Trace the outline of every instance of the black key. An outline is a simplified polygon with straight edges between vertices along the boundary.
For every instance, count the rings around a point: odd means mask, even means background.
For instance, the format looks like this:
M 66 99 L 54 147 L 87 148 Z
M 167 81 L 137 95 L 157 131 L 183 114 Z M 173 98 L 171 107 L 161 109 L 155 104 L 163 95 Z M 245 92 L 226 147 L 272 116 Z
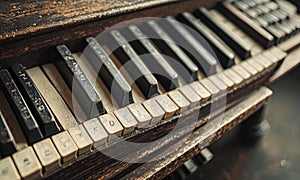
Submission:
M 210 52 L 204 47 L 206 42 L 201 42 L 195 38 L 196 36 L 189 31 L 178 22 L 171 17 L 167 17 L 167 22 L 165 21 L 159 22 L 159 23 L 172 37 L 175 41 L 176 42 L 180 42 L 180 44 L 184 49 L 187 54 L 189 54 L 190 57 L 198 67 L 200 69 L 208 76 L 216 73 L 218 69 L 217 66 L 218 64 L 216 58 L 211 54 L 212 49 Z M 198 35 L 199 37 L 199 34 L 195 34 Z
M 225 42 L 243 59 L 250 57 L 251 45 L 250 45 L 245 41 L 241 38 L 235 34 L 220 21 L 213 16 L 209 11 L 204 8 L 199 8 L 195 13 L 195 15 L 201 19 L 210 28 Z
M 28 104 L 38 123 L 42 132 L 45 137 L 49 137 L 59 132 L 61 130 L 60 129 L 55 119 L 55 118 L 50 109 L 41 95 L 35 86 L 34 82 L 33 82 L 23 66 L 19 64 L 12 66 L 12 74 L 15 78 L 17 84 L 21 91 L 24 96 L 24 98 Z
M 167 32 L 158 25 L 159 24 L 152 20 L 146 23 L 141 27 L 142 31 L 146 33 L 151 39 L 152 42 L 157 46 L 159 51 L 163 54 L 171 58 L 171 62 L 169 59 L 169 61 L 181 76 L 187 83 L 190 83 L 199 79 L 197 73 L 199 69 L 183 50 L 179 47 L 173 39 L 169 36 Z M 182 73 L 182 70 L 180 66 L 178 69 L 176 64 L 175 66 L 172 60 L 174 60 L 173 59 L 180 63 L 188 71 L 190 76 L 188 76 L 184 73 Z
M 220 12 L 221 12 L 233 22 L 235 23 L 248 34 L 259 43 L 266 48 L 268 48 L 274 45 L 275 41 L 274 37 L 267 31 L 258 25 L 240 11 L 228 3 L 218 3 L 217 7 Z
M 141 59 L 136 53 L 131 46 L 119 31 L 111 31 L 110 34 L 111 36 L 110 41 L 107 45 L 109 48 L 109 45 L 113 45 L 112 48 L 114 47 L 118 47 L 113 53 L 123 65 L 126 65 L 124 67 L 134 80 L 144 95 L 147 99 L 159 94 L 158 89 L 158 83 L 156 79 L 152 74 L 150 71 L 142 61 Z M 126 29 L 127 32 L 130 29 Z M 137 79 L 134 78 L 139 78 Z
M 184 12 L 178 16 L 179 21 L 180 21 L 188 25 L 193 28 L 201 34 L 208 42 L 213 49 L 217 56 L 219 61 L 223 68 L 228 68 L 234 65 L 234 60 L 235 56 L 231 49 L 226 46 L 224 42 L 221 41 L 223 40 L 218 39 L 216 35 L 200 21 L 196 19 L 193 15 L 187 12 Z
M 1 110 L 0 112 L 0 150 L 2 157 L 8 156 L 17 151 L 15 142 L 11 132 L 7 124 L 6 125 L 6 121 L 3 116 Z
M 132 91 L 131 87 L 122 75 L 113 62 L 106 52 L 103 49 L 97 41 L 97 40 L 91 37 L 90 37 L 85 40 L 88 44 L 83 54 L 87 59 L 101 78 L 111 93 L 113 98 L 120 107 L 123 107 L 129 104 L 133 103 Z
M 0 91 L 0 99 L 1 99 L 0 103 L 0 107 L 2 114 L 3 117 L 6 122 L 6 123 L 12 134 L 12 136 L 16 145 L 16 149 L 19 150 L 24 148 L 28 146 L 28 144 L 26 138 L 26 137 L 23 132 L 20 124 L 16 116 L 16 112 L 15 114 L 14 111 L 11 107 L 9 102 L 7 101 L 10 100 L 6 98 L 4 92 L 1 90 Z M 2 87 L 0 88 L 3 89 Z
M 132 47 L 134 48 L 139 55 L 141 55 L 145 54 L 147 56 L 142 56 L 142 60 L 156 77 L 162 85 L 166 91 L 169 91 L 179 87 L 178 75 L 176 71 L 170 65 L 166 60 L 153 45 L 144 33 L 140 31 L 140 29 L 136 26 L 132 25 L 131 27 L 130 25 L 128 31 L 130 31 L 134 37 L 131 36 L 131 38 L 133 38 L 136 40 L 131 42 Z M 129 37 L 130 38 L 130 36 L 128 33 Z
M 0 70 L 0 82 L 8 99 L 9 99 L 9 102 L 14 110 L 20 124 L 29 144 L 32 144 L 42 139 L 44 137 L 43 136 L 37 123 L 20 92 L 11 76 L 8 71 L 7 69 L 4 69 Z
M 62 75 L 69 87 L 72 91 L 72 93 L 77 100 L 84 111 L 88 118 L 93 118 L 105 113 L 105 110 L 102 103 L 102 99 L 81 68 L 68 48 L 64 44 L 56 47 L 57 50 L 62 59 L 57 60 L 56 63 L 58 69 Z

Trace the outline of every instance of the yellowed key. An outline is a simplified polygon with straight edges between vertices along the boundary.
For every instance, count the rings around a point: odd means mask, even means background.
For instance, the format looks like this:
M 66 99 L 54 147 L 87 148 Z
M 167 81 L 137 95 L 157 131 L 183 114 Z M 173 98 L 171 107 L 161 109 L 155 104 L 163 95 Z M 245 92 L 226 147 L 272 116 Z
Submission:
M 41 141 L 33 145 L 34 150 L 43 167 L 45 172 L 48 172 L 59 167 L 60 165 L 60 156 L 52 142 L 49 138 L 46 139 Z
M 248 63 L 260 73 L 261 72 L 264 70 L 264 67 L 253 59 L 252 57 L 251 59 L 247 60 Z
M 114 114 L 117 118 L 124 128 L 123 133 L 123 135 L 127 134 L 133 131 L 138 124 L 136 120 L 133 116 L 132 114 L 127 107 L 126 107 L 119 109 L 115 111 L 114 110 Z
M 113 114 L 106 114 L 99 117 L 101 123 L 105 129 L 108 134 L 108 141 L 110 141 L 116 138 L 117 137 L 122 135 L 122 133 L 123 129 L 124 129 L 120 123 Z
M 219 72 L 221 73 L 216 74 L 217 78 L 222 82 L 228 87 L 228 90 L 232 89 L 234 86 L 235 85 L 233 81 L 228 78 L 223 72 Z
M 138 128 L 143 128 L 149 125 L 152 119 L 151 115 L 147 112 L 147 110 L 141 105 L 143 104 L 131 104 L 133 105 L 129 105 L 129 107 L 128 107 L 130 111 L 136 119 L 138 123 Z
M 14 164 L 12 159 L 10 158 L 12 157 L 7 157 L 1 160 L 0 161 L 0 179 L 3 180 L 7 180 L 5 179 L 12 180 L 20 180 L 21 178 L 18 171 L 17 170 Z
M 44 98 L 47 103 L 63 128 L 65 130 L 66 130 L 77 125 L 77 123 L 75 119 L 67 106 L 64 101 L 56 90 L 49 81 L 45 75 L 39 67 L 28 69 L 27 72 L 31 77 L 41 94 Z
M 260 54 L 259 54 L 254 57 L 253 58 L 257 63 L 261 64 L 264 68 L 265 69 L 267 69 L 271 67 L 273 63 L 271 62 L 266 58 Z
M 174 90 L 170 92 L 169 91 L 168 95 L 171 99 L 179 108 L 176 113 L 177 114 L 179 114 L 185 111 L 189 108 L 190 104 L 190 102 L 186 99 L 182 93 L 177 90 Z
M 67 105 L 75 115 L 76 119 L 80 121 L 78 122 L 82 122 L 87 119 L 87 118 L 84 112 L 80 106 L 78 102 L 75 98 L 73 98 L 71 89 L 70 89 L 54 64 L 50 63 L 42 66 L 42 68 L 54 87 L 60 95 L 63 98 Z
M 91 151 L 93 142 L 92 141 L 83 126 L 84 125 L 80 125 L 69 129 L 68 131 L 73 140 L 77 146 L 78 148 L 78 156 L 79 156 L 83 154 L 88 153 Z
M 215 86 L 219 88 L 218 89 L 222 92 L 226 91 L 228 87 L 227 87 L 225 83 L 220 80 L 216 75 L 213 75 L 207 78 L 214 84 L 215 85 L 217 85 Z
M 267 50 L 263 52 L 262 51 L 262 56 L 263 56 L 273 63 L 277 63 L 279 60 L 279 58 L 278 58 L 274 55 L 268 50 Z
M 150 98 L 152 99 L 149 99 L 143 102 L 142 104 L 150 115 L 151 115 L 152 119 L 150 123 L 151 124 L 156 124 L 161 121 L 165 114 L 165 112 L 159 105 L 155 100 L 156 99 Z
M 201 104 L 205 103 L 206 102 L 211 98 L 211 94 L 207 89 L 202 86 L 204 85 L 199 84 L 201 83 L 196 81 L 190 84 L 190 85 L 193 89 L 201 98 Z
M 259 70 L 257 70 L 250 65 L 247 61 L 245 61 L 239 64 L 248 72 L 253 76 L 257 75 L 258 71 Z
M 205 78 L 205 79 L 200 80 L 200 83 L 213 95 L 211 96 L 215 96 L 219 94 L 220 92 L 220 91 L 209 79 Z
M 287 55 L 288 54 L 277 47 L 275 46 L 271 48 L 267 51 L 269 51 L 274 55 L 280 60 L 283 60 Z
M 164 119 L 166 119 L 172 117 L 176 112 L 179 108 L 166 94 L 161 95 L 157 96 L 156 95 L 155 99 L 165 112 Z
M 40 178 L 41 174 L 42 168 L 41 164 L 40 164 L 38 159 L 33 150 L 32 147 L 28 147 L 16 153 L 12 156 L 18 170 L 20 174 L 23 179 L 36 179 Z
M 101 124 L 99 120 L 96 118 L 89 120 L 84 122 L 83 125 L 85 128 L 91 139 L 92 139 L 94 148 L 101 148 L 105 147 L 108 137 L 108 135 L 104 128 Z
M 251 76 L 250 73 L 249 73 L 243 68 L 238 64 L 239 65 L 234 65 L 231 69 L 241 76 L 244 80 L 248 80 Z
M 67 131 L 63 131 L 65 132 L 62 132 L 53 136 L 51 138 L 62 159 L 62 163 L 66 163 L 67 162 L 75 159 L 78 149 L 76 145 Z
M 243 78 L 241 77 L 234 71 L 230 69 L 226 69 L 224 72 L 225 75 L 229 78 L 235 83 L 235 87 L 236 87 L 242 84 L 243 80 Z
M 186 98 L 190 103 L 190 107 L 195 107 L 196 105 L 200 105 L 201 98 L 189 85 L 185 85 L 185 86 L 179 88 L 179 90 Z

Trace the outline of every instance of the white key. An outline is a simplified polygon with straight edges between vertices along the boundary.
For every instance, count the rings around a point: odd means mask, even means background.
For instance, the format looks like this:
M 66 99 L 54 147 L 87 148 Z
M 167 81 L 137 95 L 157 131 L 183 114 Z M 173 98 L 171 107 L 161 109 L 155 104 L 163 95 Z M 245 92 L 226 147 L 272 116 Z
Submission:
M 23 179 L 35 179 L 40 178 L 42 172 L 42 167 L 31 146 L 26 148 L 12 155 L 13 159 L 20 174 Z

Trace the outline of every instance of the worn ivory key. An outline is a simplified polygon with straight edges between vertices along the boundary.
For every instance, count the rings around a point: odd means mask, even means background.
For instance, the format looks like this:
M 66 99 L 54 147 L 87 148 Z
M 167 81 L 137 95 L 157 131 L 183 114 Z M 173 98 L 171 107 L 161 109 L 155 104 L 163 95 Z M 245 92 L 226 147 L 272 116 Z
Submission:
M 108 134 L 108 141 L 110 141 L 114 139 L 119 136 L 121 136 L 123 129 L 124 129 L 120 123 L 113 114 L 106 114 L 101 116 L 100 115 L 99 119 L 101 123 L 105 129 Z
M 165 113 L 165 112 L 159 105 L 155 100 L 156 99 L 151 99 L 144 101 L 142 104 L 150 115 L 151 115 L 152 119 L 150 123 L 151 124 L 156 124 L 164 117 Z
M 108 135 L 104 128 L 103 127 L 100 122 L 97 118 L 96 118 L 89 120 L 83 123 L 83 125 L 88 133 L 93 142 L 93 147 L 96 148 L 101 148 L 105 146 L 107 141 Z
M 48 172 L 58 167 L 59 167 L 61 158 L 55 147 L 52 142 L 51 139 L 47 138 L 47 139 L 41 141 L 33 145 L 33 147 L 36 153 L 39 160 L 40 160 L 41 164 L 43 167 L 45 172 Z
M 4 179 L 16 180 L 20 180 L 21 178 L 15 166 L 11 157 L 7 157 L 1 160 L 0 161 L 0 179 L 6 180 Z
M 86 153 L 90 152 L 92 148 L 92 140 L 91 140 L 83 126 L 84 125 L 78 125 L 80 126 L 75 126 L 69 129 L 68 131 L 70 135 L 74 141 L 78 148 L 78 156 L 79 156 Z
M 77 125 L 77 123 L 74 117 L 70 111 L 68 107 L 62 98 L 56 90 L 43 72 L 39 67 L 37 67 L 26 70 L 27 72 L 31 77 L 37 88 L 48 104 L 53 113 L 64 130 L 66 130 Z
M 137 125 L 137 121 L 136 120 L 131 113 L 127 107 L 125 107 L 120 109 L 119 109 L 115 111 L 114 110 L 114 114 L 122 125 L 124 127 L 123 134 L 124 135 L 133 131 Z
M 20 174 L 23 179 L 35 179 L 40 178 L 41 174 L 42 167 L 31 146 L 16 153 L 12 156 L 17 168 Z
M 53 136 L 51 138 L 59 153 L 62 158 L 62 163 L 65 163 L 74 159 L 75 159 L 77 152 L 78 149 L 76 145 L 67 131 L 65 131 Z
M 170 92 L 169 91 L 168 95 L 171 99 L 179 108 L 176 112 L 176 114 L 179 114 L 187 110 L 189 107 L 191 103 L 186 99 L 188 98 L 185 98 L 183 94 L 177 90 L 174 90 Z
M 179 109 L 177 105 L 165 94 L 157 96 L 156 95 L 155 99 L 165 112 L 166 112 L 164 116 L 164 119 L 166 119 L 173 116 L 178 109 Z
M 142 105 L 143 104 L 133 104 L 128 107 L 128 108 L 133 115 L 136 119 L 138 123 L 137 128 L 143 128 L 147 126 L 151 122 L 152 118 L 151 116 Z

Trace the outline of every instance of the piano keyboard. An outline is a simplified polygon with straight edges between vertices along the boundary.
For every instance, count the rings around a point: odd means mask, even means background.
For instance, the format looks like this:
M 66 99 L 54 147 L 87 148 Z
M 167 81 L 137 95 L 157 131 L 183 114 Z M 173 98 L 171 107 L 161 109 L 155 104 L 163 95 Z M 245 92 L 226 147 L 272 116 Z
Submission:
M 298 15 L 287 12 L 274 1 L 268 0 L 247 1 L 243 0 L 232 0 L 217 4 L 216 9 L 209 10 L 202 7 L 191 13 L 187 11 L 174 17 L 167 17 L 165 22 L 153 20 L 137 25 L 129 25 L 122 29 L 111 31 L 107 40 L 90 37 L 85 40 L 87 47 L 84 52 L 74 52 L 65 45 L 58 45 L 54 53 L 56 58 L 54 62 L 26 69 L 22 64 L 17 64 L 7 69 L 0 70 L 1 96 L 0 109 L 0 156 L 0 179 L 32 179 L 46 177 L 53 172 L 98 149 L 104 149 L 117 142 L 116 137 L 131 137 L 145 129 L 156 126 L 182 114 L 186 111 L 196 107 L 200 108 L 205 106 L 221 96 L 233 94 L 248 84 L 273 72 L 281 63 L 287 54 L 276 46 L 294 36 L 299 32 L 300 24 Z M 216 54 L 212 54 L 206 45 L 175 19 L 198 32 L 208 43 Z M 170 41 L 146 38 L 153 35 L 157 36 Z M 184 42 L 185 47 L 181 47 L 171 41 Z M 178 64 L 185 68 L 186 74 L 181 71 Z M 152 55 L 145 57 L 141 55 L 149 53 Z M 222 71 L 218 66 L 219 59 Z M 186 48 L 192 51 L 187 53 Z M 132 38 L 136 40 L 128 42 Z M 113 51 L 111 55 L 107 53 Z M 115 44 L 118 48 L 114 49 Z

